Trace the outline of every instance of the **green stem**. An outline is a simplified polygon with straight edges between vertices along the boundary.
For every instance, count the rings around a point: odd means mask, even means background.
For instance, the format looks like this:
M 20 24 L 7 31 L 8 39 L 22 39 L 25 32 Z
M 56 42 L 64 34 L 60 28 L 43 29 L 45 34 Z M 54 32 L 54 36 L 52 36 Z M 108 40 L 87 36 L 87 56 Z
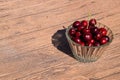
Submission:
M 88 20 L 90 20 L 92 15 L 91 15 L 89 11 L 88 16 Z

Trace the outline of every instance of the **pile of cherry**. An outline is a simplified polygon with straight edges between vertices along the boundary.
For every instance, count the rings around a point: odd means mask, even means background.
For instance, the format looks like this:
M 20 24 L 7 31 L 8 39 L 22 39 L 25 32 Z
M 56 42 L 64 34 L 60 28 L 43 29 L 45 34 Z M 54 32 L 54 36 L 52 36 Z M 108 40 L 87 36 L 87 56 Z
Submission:
M 77 43 L 84 46 L 99 46 L 107 43 L 107 41 L 108 43 L 110 39 L 109 38 L 107 35 L 107 30 L 106 29 L 101 27 L 102 28 L 98 28 L 96 25 L 97 23 L 96 19 L 93 19 L 89 20 L 89 22 L 85 20 L 79 21 L 75 21 L 72 25 L 72 27 L 69 31 L 69 35 L 72 40 Z

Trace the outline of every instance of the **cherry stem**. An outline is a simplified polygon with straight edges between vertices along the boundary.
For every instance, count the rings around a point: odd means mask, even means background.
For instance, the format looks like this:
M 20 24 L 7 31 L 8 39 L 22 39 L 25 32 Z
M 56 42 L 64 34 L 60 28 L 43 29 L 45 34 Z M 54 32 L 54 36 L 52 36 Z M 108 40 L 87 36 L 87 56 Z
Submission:
M 64 29 L 67 29 L 65 28 L 67 27 L 63 26 Z
M 92 15 L 91 14 L 89 11 L 88 16 L 88 23 L 89 21 L 90 20 Z M 87 27 L 88 29 L 88 26 Z
M 88 16 L 88 20 L 90 20 L 92 15 L 91 14 L 89 11 Z

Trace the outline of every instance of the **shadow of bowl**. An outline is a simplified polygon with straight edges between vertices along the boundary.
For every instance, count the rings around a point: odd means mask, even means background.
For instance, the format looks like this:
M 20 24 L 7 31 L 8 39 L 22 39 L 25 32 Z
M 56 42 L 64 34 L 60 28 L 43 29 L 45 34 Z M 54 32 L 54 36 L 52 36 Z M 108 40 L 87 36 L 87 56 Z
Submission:
M 70 56 L 74 58 L 74 57 L 69 46 L 69 44 L 65 35 L 66 29 L 61 29 L 63 30 L 58 30 L 52 37 L 52 43 L 57 49 Z

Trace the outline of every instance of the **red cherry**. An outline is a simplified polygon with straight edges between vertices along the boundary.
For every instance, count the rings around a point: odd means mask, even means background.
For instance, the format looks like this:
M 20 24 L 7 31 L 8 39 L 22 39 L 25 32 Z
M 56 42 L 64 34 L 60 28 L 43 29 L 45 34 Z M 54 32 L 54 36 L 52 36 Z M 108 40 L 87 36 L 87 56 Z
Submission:
M 85 27 L 83 25 L 79 25 L 77 28 L 78 31 L 80 31 L 84 29 Z
M 94 45 L 90 42 L 88 42 L 87 41 L 86 46 L 92 46 Z
M 80 37 L 81 35 L 81 33 L 80 32 L 76 32 L 75 35 L 76 37 Z
M 94 37 L 95 39 L 96 40 L 100 40 L 102 36 L 101 33 L 96 33 Z
M 74 36 L 70 36 L 70 37 L 74 42 L 75 37 Z
M 96 25 L 97 23 L 96 19 L 92 19 L 89 21 L 89 25 Z
M 95 41 L 94 39 L 91 39 L 90 42 L 91 43 L 93 44 Z
M 105 37 L 102 37 L 100 40 L 100 44 L 102 44 L 102 45 L 107 43 L 107 41 Z
M 108 36 L 104 36 L 104 37 L 107 41 L 108 43 L 110 39 Z
M 81 23 L 81 26 L 82 24 L 85 28 L 86 27 L 88 26 L 88 22 L 85 20 L 84 19 Z
M 99 31 L 103 36 L 106 36 L 107 32 L 108 31 L 104 28 L 100 28 Z
M 79 26 L 80 26 L 80 21 L 76 21 L 73 23 L 73 27 L 76 28 Z
M 74 38 L 74 41 L 79 44 L 83 43 L 82 42 L 80 39 L 81 38 Z
M 74 28 L 71 28 L 69 31 L 69 33 L 71 36 L 75 34 L 76 32 Z
M 86 33 L 83 35 L 83 39 L 88 42 L 89 41 L 92 39 L 92 34 L 90 33 Z
M 94 42 L 95 42 L 94 39 L 92 39 L 86 43 L 86 46 L 93 46 Z
M 86 44 L 82 41 L 81 40 L 80 38 L 76 37 L 77 38 L 73 38 L 73 41 L 83 46 Z
M 83 35 L 85 33 L 90 33 L 90 29 L 86 29 L 86 28 L 82 30 Z
M 97 27 L 93 27 L 92 29 L 91 27 L 91 33 L 95 34 L 99 32 L 99 29 Z
M 85 45 L 85 43 L 81 41 L 79 44 L 83 46 Z
M 100 46 L 100 43 L 98 42 L 96 42 L 92 45 L 96 46 Z
M 74 40 L 76 43 L 80 43 L 82 41 L 78 38 L 74 38 Z
M 96 26 L 89 25 L 88 28 L 88 29 L 92 30 L 91 29 L 95 27 Z

